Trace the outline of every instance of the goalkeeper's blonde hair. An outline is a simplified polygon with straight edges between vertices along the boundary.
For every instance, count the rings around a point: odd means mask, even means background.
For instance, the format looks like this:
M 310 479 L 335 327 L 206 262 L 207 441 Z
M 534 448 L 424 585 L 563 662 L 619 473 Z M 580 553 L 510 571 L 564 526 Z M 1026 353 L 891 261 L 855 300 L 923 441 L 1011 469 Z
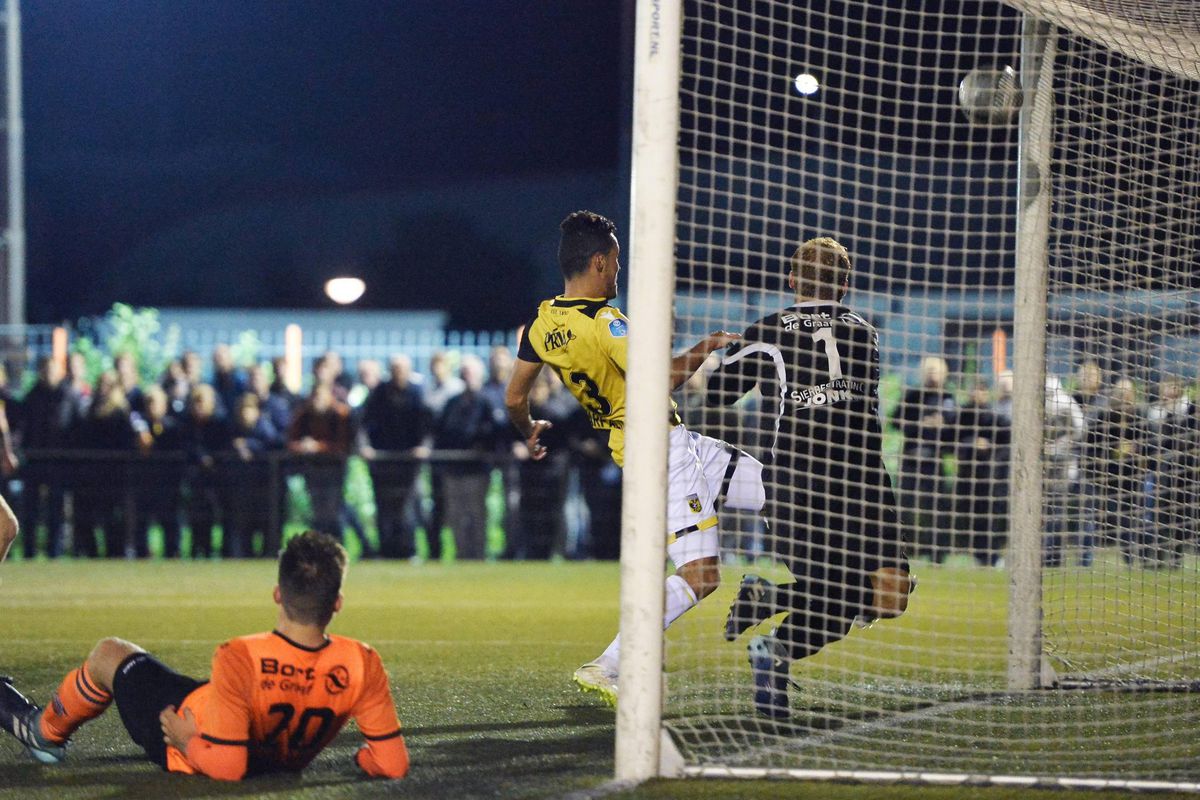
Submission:
M 823 236 L 808 240 L 797 248 L 790 261 L 790 270 L 795 282 L 795 288 L 798 295 L 808 297 L 840 300 L 848 288 L 852 267 L 847 249 L 831 237 Z

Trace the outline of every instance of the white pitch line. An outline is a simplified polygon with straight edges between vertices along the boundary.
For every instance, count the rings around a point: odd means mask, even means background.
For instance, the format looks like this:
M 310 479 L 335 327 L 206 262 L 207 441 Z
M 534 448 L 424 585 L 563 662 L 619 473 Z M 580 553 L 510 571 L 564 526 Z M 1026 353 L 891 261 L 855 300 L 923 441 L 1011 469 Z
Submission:
M 1081 679 L 1094 679 L 1127 674 L 1166 664 L 1185 663 L 1194 661 L 1200 657 L 1200 653 L 1184 653 L 1165 656 L 1161 656 L 1127 664 L 1120 664 L 1093 672 L 1079 673 L 1063 673 L 1059 677 L 1077 677 Z
M 789 753 L 814 748 L 840 738 L 853 737 L 896 727 L 910 721 L 938 717 L 963 709 L 984 704 L 995 699 L 998 692 L 976 699 L 937 703 L 913 711 L 901 712 L 896 715 L 831 731 L 821 732 L 796 741 L 789 746 L 769 745 L 750 749 L 760 751 Z

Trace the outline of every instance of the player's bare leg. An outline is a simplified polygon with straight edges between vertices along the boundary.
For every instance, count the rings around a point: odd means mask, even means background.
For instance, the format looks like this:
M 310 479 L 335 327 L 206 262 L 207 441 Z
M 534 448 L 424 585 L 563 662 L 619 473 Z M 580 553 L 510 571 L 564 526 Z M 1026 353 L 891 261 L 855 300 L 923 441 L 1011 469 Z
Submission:
M 679 566 L 675 574 L 666 579 L 665 588 L 664 629 L 719 586 L 720 580 L 720 564 L 717 556 L 696 559 Z M 597 694 L 607 705 L 615 707 L 617 696 L 617 684 L 620 638 L 618 634 L 599 658 L 582 666 L 574 673 L 573 680 L 584 692 Z
M 123 661 L 131 655 L 146 651 L 136 644 L 114 637 L 110 637 L 101 640 L 96 644 L 85 662 L 89 675 L 96 687 L 111 694 L 113 682 L 116 672 Z
M 48 764 L 61 762 L 66 756 L 66 745 L 72 733 L 85 723 L 101 715 L 112 702 L 112 685 L 117 669 L 128 656 L 145 651 L 137 645 L 117 638 L 106 638 L 98 642 L 81 666 L 67 674 L 56 691 L 50 704 L 43 710 L 15 690 L 10 679 L 0 679 L 0 726 L 14 735 L 37 761 Z
M 710 594 L 720 586 L 720 565 L 718 556 L 713 556 L 695 560 L 679 566 L 675 574 L 684 579 L 695 596 L 697 602 Z

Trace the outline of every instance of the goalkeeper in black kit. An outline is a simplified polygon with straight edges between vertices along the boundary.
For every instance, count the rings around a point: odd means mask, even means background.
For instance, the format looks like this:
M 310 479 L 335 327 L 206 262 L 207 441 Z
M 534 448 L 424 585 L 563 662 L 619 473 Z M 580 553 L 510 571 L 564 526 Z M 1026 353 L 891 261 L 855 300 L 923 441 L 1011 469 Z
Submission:
M 774 553 L 793 573 L 792 583 L 776 585 L 752 574 L 744 577 L 726 623 L 725 636 L 730 640 L 778 613 L 787 613 L 775 631 L 752 638 L 748 648 L 754 680 L 754 704 L 759 714 L 773 718 L 788 717 L 789 664 L 817 653 L 825 645 L 843 639 L 855 622 L 865 623 L 902 614 L 914 584 L 904 549 L 895 494 L 883 460 L 878 391 L 880 364 L 877 330 L 841 302 L 850 285 L 851 263 L 845 247 L 824 236 L 802 244 L 791 258 L 787 285 L 795 291 L 796 303 L 751 325 L 710 378 L 707 389 L 709 404 L 731 404 L 758 386 L 765 412 L 775 411 L 774 440 L 766 461 L 767 513 Z

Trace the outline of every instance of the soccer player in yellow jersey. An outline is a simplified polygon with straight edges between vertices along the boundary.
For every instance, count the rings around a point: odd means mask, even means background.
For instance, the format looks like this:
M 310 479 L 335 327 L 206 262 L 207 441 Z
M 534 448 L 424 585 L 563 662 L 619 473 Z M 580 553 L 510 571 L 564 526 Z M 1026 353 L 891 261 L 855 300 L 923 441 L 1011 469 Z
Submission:
M 609 445 L 615 463 L 623 465 L 624 451 L 625 383 L 628 321 L 620 311 L 607 303 L 616 296 L 620 248 L 612 221 L 590 211 L 576 211 L 563 220 L 558 258 L 565 282 L 564 294 L 541 303 L 534 318 L 526 325 L 505 399 L 511 421 L 526 439 L 533 458 L 543 458 L 547 452 L 538 439 L 551 423 L 530 418 L 529 394 L 542 367 L 548 364 L 582 405 L 595 429 L 609 431 Z M 755 511 L 764 505 L 760 462 L 714 439 L 687 432 L 668 400 L 664 397 L 664 422 L 669 422 L 668 509 L 668 553 L 677 571 L 666 579 L 664 628 L 716 588 L 719 580 L 717 503 Z M 615 706 L 619 644 L 619 634 L 599 657 L 576 670 L 573 680 L 585 691 L 598 693 L 605 702 Z M 735 341 L 739 336 L 718 330 L 672 361 L 672 387 L 680 386 L 702 365 L 708 354 Z

